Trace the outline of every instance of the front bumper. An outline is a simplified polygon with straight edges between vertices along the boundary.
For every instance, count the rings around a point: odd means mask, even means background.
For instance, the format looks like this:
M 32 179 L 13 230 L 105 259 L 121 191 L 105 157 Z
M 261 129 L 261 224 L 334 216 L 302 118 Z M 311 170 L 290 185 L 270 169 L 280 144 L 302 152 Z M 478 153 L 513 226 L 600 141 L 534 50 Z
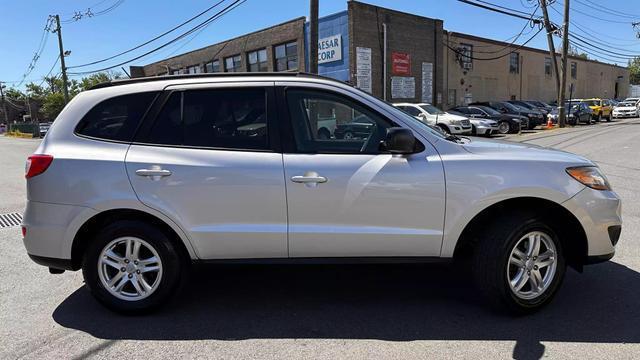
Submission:
M 497 125 L 493 126 L 481 125 L 475 125 L 477 135 L 489 135 L 493 134 L 498 133 L 498 127 Z
M 465 126 L 457 124 L 449 124 L 447 125 L 451 134 L 470 134 L 472 131 L 472 127 L 471 125 Z
M 592 263 L 610 259 L 615 252 L 615 246 L 619 238 L 622 224 L 621 209 L 621 200 L 615 192 L 611 191 L 601 191 L 585 188 L 573 197 L 562 204 L 567 210 L 574 214 L 584 229 L 587 239 L 587 256 L 586 263 Z

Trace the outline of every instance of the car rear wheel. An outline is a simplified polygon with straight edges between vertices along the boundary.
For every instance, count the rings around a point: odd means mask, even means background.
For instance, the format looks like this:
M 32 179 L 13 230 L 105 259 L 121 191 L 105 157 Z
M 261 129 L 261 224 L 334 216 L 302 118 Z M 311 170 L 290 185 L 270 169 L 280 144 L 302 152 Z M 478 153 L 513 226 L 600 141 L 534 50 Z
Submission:
M 598 122 L 598 123 L 602 121 L 602 113 L 599 113 L 596 118 L 595 121 Z
M 550 302 L 556 293 L 563 279 L 565 270 L 565 262 L 560 239 L 544 218 L 523 214 L 506 215 L 494 225 L 486 228 L 474 252 L 473 263 L 476 284 L 489 301 L 499 308 L 515 314 L 522 314 L 535 312 Z
M 125 313 L 143 313 L 154 309 L 166 302 L 179 284 L 184 266 L 178 252 L 166 234 L 155 227 L 143 222 L 126 220 L 114 222 L 104 227 L 90 243 L 83 259 L 83 275 L 87 286 L 94 297 L 105 306 L 115 311 Z

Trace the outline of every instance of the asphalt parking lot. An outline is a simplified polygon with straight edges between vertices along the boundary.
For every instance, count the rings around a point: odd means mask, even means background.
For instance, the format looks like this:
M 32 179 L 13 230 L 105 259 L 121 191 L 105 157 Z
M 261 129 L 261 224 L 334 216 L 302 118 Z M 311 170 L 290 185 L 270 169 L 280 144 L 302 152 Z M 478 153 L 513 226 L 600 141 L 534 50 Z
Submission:
M 491 312 L 478 299 L 470 281 L 449 265 L 303 266 L 202 266 L 194 269 L 191 280 L 170 305 L 158 313 L 142 317 L 126 317 L 112 313 L 98 305 L 84 288 L 81 273 L 50 274 L 27 257 L 18 226 L 0 230 L 0 359 L 97 358 L 267 358 L 354 358 L 398 359 L 407 358 L 577 358 L 640 359 L 640 156 L 640 118 L 572 128 L 534 131 L 502 138 L 508 140 L 551 147 L 580 154 L 597 162 L 607 175 L 615 191 L 622 197 L 624 225 L 616 256 L 609 262 L 588 267 L 582 275 L 570 269 L 556 300 L 547 308 L 532 316 L 513 318 Z M 0 136 L 0 209 L 3 213 L 24 210 L 24 159 L 37 148 L 39 140 L 16 139 Z

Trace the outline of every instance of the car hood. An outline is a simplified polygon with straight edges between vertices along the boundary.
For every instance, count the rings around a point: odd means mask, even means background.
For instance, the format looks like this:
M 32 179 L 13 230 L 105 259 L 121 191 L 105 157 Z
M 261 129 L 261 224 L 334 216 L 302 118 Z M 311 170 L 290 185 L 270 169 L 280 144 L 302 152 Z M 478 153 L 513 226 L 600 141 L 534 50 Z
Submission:
M 452 121 L 456 121 L 467 120 L 468 118 L 463 116 L 455 115 L 447 112 L 446 111 L 444 115 L 438 115 L 438 118 L 444 120 Z M 431 115 L 434 116 L 436 115 Z
M 583 165 L 596 166 L 591 160 L 575 154 L 563 151 L 543 147 L 536 145 L 499 140 L 477 139 L 474 138 L 461 146 L 468 152 L 478 155 L 514 160 L 527 160 L 546 161 L 563 162 L 572 166 Z
M 625 111 L 634 110 L 638 109 L 634 106 L 632 107 L 615 107 L 614 110 L 623 110 Z

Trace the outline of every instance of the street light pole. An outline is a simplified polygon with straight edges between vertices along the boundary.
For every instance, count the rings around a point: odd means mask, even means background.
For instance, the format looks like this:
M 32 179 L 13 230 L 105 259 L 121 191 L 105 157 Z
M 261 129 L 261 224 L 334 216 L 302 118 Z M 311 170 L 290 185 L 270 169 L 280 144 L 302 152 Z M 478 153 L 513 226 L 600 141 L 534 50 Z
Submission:
M 68 80 L 66 71 L 65 58 L 65 52 L 63 46 L 60 21 L 59 15 L 55 15 L 56 24 L 56 28 L 55 32 L 57 33 L 59 46 L 61 69 L 63 84 L 63 91 L 65 104 L 69 103 Z

